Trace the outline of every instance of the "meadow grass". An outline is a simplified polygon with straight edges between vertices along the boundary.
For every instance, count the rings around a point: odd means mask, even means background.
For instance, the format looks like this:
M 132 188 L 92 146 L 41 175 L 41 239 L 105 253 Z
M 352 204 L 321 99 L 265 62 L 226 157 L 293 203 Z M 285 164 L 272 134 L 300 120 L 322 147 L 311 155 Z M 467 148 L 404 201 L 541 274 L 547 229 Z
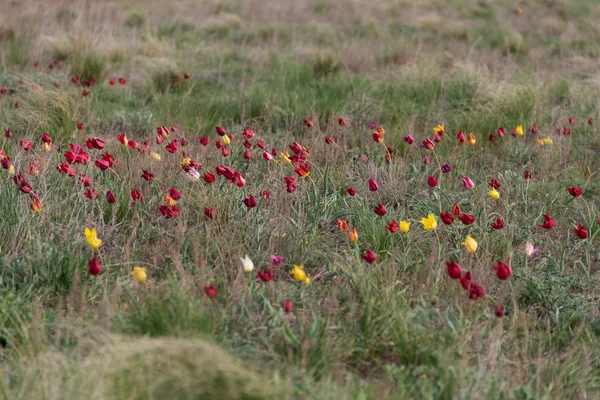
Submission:
M 12 3 L 3 12 L 0 39 L 0 127 L 13 135 L 2 135 L 0 182 L 0 399 L 370 399 L 591 399 L 600 396 L 600 318 L 598 305 L 599 155 L 598 4 L 586 1 L 365 0 L 274 1 L 220 0 L 200 2 L 147 0 L 143 1 Z M 485 296 L 474 300 L 446 271 L 451 259 L 487 290 Z M 302 177 L 280 158 L 283 151 L 293 154 L 294 141 L 305 147 L 310 176 Z M 70 177 L 56 170 L 73 144 L 81 145 L 90 162 L 73 164 L 77 175 Z M 444 224 L 439 216 L 455 205 L 474 218 L 473 224 Z M 160 209 L 170 188 L 179 190 L 178 215 L 167 219 Z M 226 166 L 245 176 L 244 184 L 233 184 L 214 169 Z M 214 144 L 228 142 L 215 132 L 217 125 L 233 136 L 227 158 Z M 85 228 L 96 228 L 103 245 L 95 250 L 86 243 Z M 511 265 L 511 278 L 500 281 L 491 267 L 501 261 Z M 391 220 L 411 222 L 409 232 L 386 230 Z M 94 163 L 108 151 L 115 163 L 103 172 Z M 288 272 L 302 264 L 310 282 L 309 286 Z M 438 228 L 429 232 L 419 221 L 432 212 Z M 88 263 L 94 256 L 102 264 L 102 274 L 89 274 Z M 498 201 L 489 196 L 491 178 L 501 182 Z M 139 147 L 130 150 L 116 138 L 125 132 Z M 88 137 L 105 141 L 102 151 L 84 146 Z M 468 234 L 479 243 L 473 254 L 462 245 Z M 14 179 L 20 172 L 33 189 L 30 195 Z M 473 145 L 456 140 L 459 130 L 477 139 Z M 255 270 L 245 273 L 240 259 L 248 254 Z M 439 137 L 432 151 L 421 147 L 422 140 Z M 296 191 L 286 191 L 285 176 L 297 179 Z M 542 229 L 544 213 L 554 218 L 553 229 Z M 147 269 L 141 283 L 132 274 L 135 266 Z M 589 232 L 583 241 L 574 232 L 579 223 Z M 362 258 L 368 248 L 378 256 L 372 264 Z M 372 139 L 379 126 L 385 131 L 382 144 Z M 282 256 L 284 265 L 271 267 L 270 256 Z M 43 204 L 40 213 L 30 207 L 35 195 Z M 584 194 L 574 198 L 565 188 L 580 187 Z M 45 152 L 41 135 L 47 133 L 53 141 Z M 461 179 L 467 176 L 476 184 L 467 191 Z M 380 203 L 388 212 L 382 218 L 373 211 Z M 155 174 L 151 183 L 140 176 L 145 169 Z M 170 134 L 157 144 L 157 127 Z M 144 198 L 135 202 L 130 193 L 139 188 Z M 180 147 L 172 153 L 165 147 L 175 139 Z M 192 166 L 200 172 L 199 180 L 189 179 Z M 446 133 L 437 136 L 432 129 L 442 123 Z M 208 171 L 217 177 L 211 184 L 202 178 Z M 369 191 L 369 179 L 377 180 L 379 190 Z M 428 175 L 438 179 L 437 187 L 428 186 Z M 354 228 L 359 236 L 354 243 L 347 233 Z M 253 194 L 256 207 L 243 203 Z M 504 229 L 491 227 L 500 217 Z M 527 255 L 527 243 L 539 251 Z M 269 270 L 273 280 L 258 277 Z M 293 311 L 282 305 L 289 298 Z M 453 170 L 441 173 L 446 162 Z

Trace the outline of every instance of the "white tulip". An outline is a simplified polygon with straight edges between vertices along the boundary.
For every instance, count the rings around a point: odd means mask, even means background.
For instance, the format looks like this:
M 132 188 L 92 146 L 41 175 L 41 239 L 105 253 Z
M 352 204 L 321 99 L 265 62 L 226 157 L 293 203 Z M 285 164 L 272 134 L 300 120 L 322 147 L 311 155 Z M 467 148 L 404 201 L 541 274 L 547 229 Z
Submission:
M 243 268 L 245 272 L 252 272 L 254 268 L 254 266 L 253 261 L 248 257 L 250 256 L 246 255 L 245 258 L 240 258 L 241 262 L 242 262 Z

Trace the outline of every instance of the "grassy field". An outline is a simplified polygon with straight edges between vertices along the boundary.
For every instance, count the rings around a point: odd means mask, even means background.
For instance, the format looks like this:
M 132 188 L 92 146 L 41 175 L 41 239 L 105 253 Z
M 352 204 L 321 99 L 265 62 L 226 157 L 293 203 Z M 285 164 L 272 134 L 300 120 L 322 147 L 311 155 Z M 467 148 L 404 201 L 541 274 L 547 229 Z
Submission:
M 592 399 L 600 397 L 600 310 L 599 305 L 600 153 L 600 2 L 593 0 L 309 0 L 25 1 L 4 3 L 0 25 L 0 399 Z

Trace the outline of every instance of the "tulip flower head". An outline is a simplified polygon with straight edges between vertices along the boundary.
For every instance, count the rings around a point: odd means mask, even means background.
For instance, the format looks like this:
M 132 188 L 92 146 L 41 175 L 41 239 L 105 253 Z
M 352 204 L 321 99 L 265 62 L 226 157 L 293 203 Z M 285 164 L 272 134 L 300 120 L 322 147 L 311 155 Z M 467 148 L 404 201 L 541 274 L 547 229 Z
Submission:
M 463 177 L 465 178 L 462 178 L 463 187 L 468 190 L 473 190 L 474 186 L 474 184 L 472 180 L 468 177 Z
M 447 272 L 451 279 L 460 279 L 462 275 L 462 270 L 460 265 L 458 264 L 453 260 L 446 262 L 447 268 Z
M 437 126 L 433 128 L 433 130 L 436 134 L 437 135 L 443 135 L 445 132 L 444 124 L 438 124 Z
M 98 249 L 102 244 L 102 240 L 100 240 L 97 236 L 97 232 L 95 227 L 91 230 L 87 227 L 84 232 L 86 239 L 87 243 L 94 249 Z
M 437 221 L 434 215 L 430 213 L 429 213 L 427 217 L 423 217 L 420 221 L 422 224 L 424 229 L 432 231 L 436 229 L 437 227 Z
M 378 184 L 375 179 L 370 179 L 369 178 L 368 183 L 369 190 L 373 192 L 378 190 L 379 187 Z
M 542 214 L 542 215 L 544 219 L 544 223 L 538 226 L 548 230 L 553 228 L 555 224 L 555 221 L 547 214 Z
M 473 253 L 476 252 L 478 245 L 477 241 L 472 237 L 468 235 L 465 240 L 462 244 L 466 248 L 469 253 Z
M 310 278 L 307 275 L 304 269 L 304 265 L 293 265 L 293 267 L 290 273 L 293 276 L 296 281 L 305 283 L 307 286 L 310 282 Z
M 244 272 L 252 272 L 254 269 L 254 265 L 252 261 L 247 254 L 244 258 L 240 258 L 240 260 L 241 260 Z
M 522 125 L 518 125 L 515 129 L 516 134 L 519 136 L 523 136 L 524 132 L 523 130 L 523 126 Z
M 147 268 L 143 267 L 136 266 L 131 273 L 131 274 L 135 279 L 138 283 L 142 284 L 146 282 L 147 276 L 146 269 Z
M 502 230 L 504 227 L 504 222 L 501 218 L 497 218 L 496 221 L 491 223 L 491 227 L 497 230 Z
M 581 189 L 576 186 L 572 186 L 567 188 L 566 189 L 571 196 L 575 197 L 575 198 L 580 196 L 582 193 Z
M 88 271 L 90 275 L 95 276 L 99 275 L 102 271 L 102 266 L 98 260 L 96 259 L 98 258 L 94 258 L 88 262 Z
M 501 261 L 499 261 L 497 265 L 492 266 L 492 268 L 495 272 L 497 278 L 501 280 L 505 280 L 509 279 L 512 274 L 512 270 L 510 266 L 505 264 Z
M 445 212 L 441 212 L 440 215 L 440 217 L 443 223 L 447 225 L 451 225 L 454 221 L 454 217 L 451 213 Z
M 583 225 L 579 224 L 578 225 L 577 227 L 574 231 L 575 235 L 579 238 L 583 240 L 587 238 L 588 236 L 588 232 Z
M 210 286 L 206 286 L 203 288 L 206 295 L 210 298 L 212 298 L 216 297 L 217 293 L 217 289 L 212 285 L 208 285 Z
M 471 214 L 468 214 L 464 213 L 462 214 L 457 216 L 457 218 L 461 220 L 461 222 L 465 225 L 471 225 L 475 220 L 475 216 Z
M 370 264 L 374 263 L 376 261 L 377 257 L 376 253 L 373 251 L 369 249 L 367 249 L 361 256 L 362 259 L 366 262 Z
M 434 177 L 430 175 L 429 177 L 428 175 L 427 182 L 428 186 L 432 187 L 433 188 L 437 186 L 438 185 L 438 181 Z
M 355 228 L 351 230 L 348 235 L 349 236 L 349 240 L 353 243 L 357 243 L 358 241 L 358 234 Z
M 282 256 L 272 255 L 269 259 L 270 263 L 273 268 L 278 268 L 282 266 L 283 264 L 283 258 Z
M 407 233 L 409 232 L 411 223 L 407 221 L 403 220 L 404 221 L 401 221 L 399 225 L 400 227 L 400 231 L 403 233 Z
M 340 231 L 345 232 L 348 230 L 348 225 L 346 221 L 344 220 L 338 219 L 337 222 L 338 227 Z
M 374 210 L 377 215 L 379 216 L 383 216 L 387 213 L 387 209 L 386 208 L 383 204 L 379 203 L 375 208 Z
M 399 229 L 399 227 L 398 223 L 394 220 L 387 225 L 386 226 L 385 228 L 392 233 L 397 233 Z
M 539 250 L 534 248 L 533 244 L 531 242 L 527 241 L 524 246 L 524 250 L 526 255 L 529 256 L 531 256 L 538 252 L 539 252 Z
M 473 133 L 469 133 L 469 135 L 467 137 L 466 141 L 468 145 L 474 145 L 476 142 L 476 138 L 474 134 Z
M 293 304 L 289 298 L 285 299 L 286 300 L 281 301 L 281 306 L 284 312 L 287 313 L 292 313 L 294 308 L 293 305 Z
M 498 191 L 494 188 L 492 188 L 489 192 L 490 197 L 495 200 L 498 200 L 500 197 L 500 195 Z

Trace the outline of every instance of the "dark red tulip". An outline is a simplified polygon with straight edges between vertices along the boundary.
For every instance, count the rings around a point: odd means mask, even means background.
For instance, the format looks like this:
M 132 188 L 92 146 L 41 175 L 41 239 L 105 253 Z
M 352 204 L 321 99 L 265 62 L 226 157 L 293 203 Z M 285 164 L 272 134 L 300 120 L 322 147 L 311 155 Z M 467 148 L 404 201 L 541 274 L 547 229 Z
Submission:
M 347 123 L 344 118 L 340 118 L 342 117 L 338 118 L 338 124 L 341 126 L 346 126 L 347 124 Z
M 24 177 L 23 177 L 21 172 L 20 171 L 17 175 L 13 176 L 13 180 L 17 185 L 18 186 L 20 191 L 26 194 L 27 194 L 31 193 L 33 189 L 32 185 L 27 182 Z
M 392 220 L 385 228 L 392 233 L 396 233 L 399 231 L 399 227 L 398 223 L 394 220 Z
M 95 276 L 99 275 L 102 271 L 102 267 L 99 261 L 95 258 L 94 258 L 88 262 L 88 271 L 90 275 Z
M 200 137 L 199 140 L 201 144 L 201 145 L 206 146 L 208 145 L 209 137 L 205 136 L 204 137 Z
M 88 188 L 84 193 L 85 197 L 86 197 L 91 200 L 97 200 L 99 197 L 99 195 L 95 189 L 92 189 Z
M 307 118 L 307 119 L 304 120 L 304 125 L 309 128 L 313 126 L 313 124 L 312 120 Z
M 133 189 L 131 192 L 131 197 L 134 202 L 137 202 L 142 200 L 143 198 L 142 192 L 138 189 Z
M 149 170 L 144 169 L 143 168 L 141 177 L 145 180 L 149 182 L 153 181 L 154 177 L 155 177 L 154 173 Z
M 461 210 L 459 206 L 455 203 L 454 203 L 451 210 L 453 215 L 457 216 L 461 214 Z
M 27 140 L 21 140 L 19 143 L 19 144 L 23 149 L 25 151 L 30 151 L 33 145 L 31 141 Z
M 380 216 L 384 216 L 387 212 L 386 208 L 383 204 L 379 203 L 375 208 L 374 210 L 377 215 Z
M 244 155 L 243 153 L 244 158 L 250 160 L 252 158 L 252 154 L 249 149 L 245 150 Z
M 325 138 L 325 143 L 327 144 L 331 144 L 335 143 L 335 139 L 333 137 L 329 136 L 328 136 L 326 137 Z
M 70 176 L 75 176 L 76 172 L 75 168 L 66 163 L 62 162 L 55 168 L 61 173 Z M 6 157 L 3 161 L 8 160 Z
M 181 199 L 181 195 L 179 191 L 175 188 L 174 187 L 170 189 L 169 189 L 168 193 L 171 198 L 176 201 L 180 200 Z
M 127 81 L 125 78 L 120 77 L 119 79 L 118 77 L 118 80 L 121 85 L 125 85 Z
M 532 124 L 529 131 L 533 134 L 537 134 L 539 130 L 539 129 L 536 123 L 532 123 Z
M 111 204 L 115 203 L 116 199 L 115 195 L 110 189 L 108 192 L 107 190 L 106 196 L 107 202 Z
M 433 149 L 435 146 L 435 144 L 431 139 L 427 138 L 422 142 L 421 148 L 422 147 L 429 150 Z
M 246 139 L 252 139 L 250 138 L 254 137 L 254 132 L 253 130 L 249 128 L 245 128 L 243 132 L 243 138 Z
M 85 143 L 87 148 L 90 149 L 99 149 L 99 150 L 104 148 L 105 144 L 101 139 L 95 138 L 88 138 Z
M 249 197 L 243 200 L 243 202 L 247 208 L 252 208 L 256 207 L 257 203 L 257 202 L 254 196 L 253 195 L 249 195 Z
M 170 206 L 162 205 L 158 207 L 161 213 L 165 218 L 169 219 L 177 216 L 180 215 L 180 211 L 176 205 Z
M 575 235 L 581 239 L 583 240 L 587 238 L 588 236 L 588 231 L 580 224 L 579 223 L 577 227 L 574 231 Z
M 576 123 L 576 119 L 572 116 L 570 117 L 569 118 L 569 122 L 572 126 L 573 125 Z
M 471 285 L 472 279 L 470 271 L 466 271 L 459 279 L 459 283 L 460 282 L 464 290 L 469 290 L 469 288 Z
M 445 163 L 441 165 L 441 169 L 443 173 L 447 173 L 451 172 L 452 168 L 450 164 L 446 163 Z
M 548 230 L 553 228 L 555 224 L 555 221 L 547 214 L 542 214 L 543 217 L 545 221 L 543 224 L 539 225 L 537 225 L 541 227 Z
M 273 270 L 269 269 L 265 269 L 267 270 L 259 271 L 257 273 L 257 277 L 264 282 L 266 282 L 267 283 L 272 281 L 274 277 L 274 273 Z
M 292 177 L 284 177 L 284 181 L 286 185 L 287 189 L 286 189 L 288 193 L 292 193 L 296 191 L 297 187 L 297 182 L 296 178 Z
M 414 139 L 411 135 L 408 135 L 404 137 L 404 141 L 408 144 L 411 145 L 413 144 L 415 140 Z
M 84 187 L 88 187 L 91 186 L 92 182 L 92 178 L 83 174 L 80 174 L 78 181 L 78 183 L 84 186 Z
M 501 318 L 505 315 L 505 313 L 504 309 L 502 305 L 498 305 L 500 306 L 497 306 L 494 313 L 496 317 Z
M 470 214 L 465 214 L 467 213 L 459 215 L 456 217 L 461 220 L 464 225 L 469 225 L 473 223 L 475 219 L 475 216 Z
M 176 152 L 178 148 L 177 145 L 177 140 L 174 140 L 170 142 L 165 148 L 168 152 L 172 153 L 172 154 Z
M 504 222 L 501 218 L 497 218 L 496 221 L 491 223 L 491 227 L 497 230 L 502 230 L 504 227 Z
M 378 143 L 380 143 L 384 141 L 383 135 L 377 132 L 373 132 L 372 135 L 373 140 Z
M 378 190 L 379 187 L 375 179 L 370 179 L 369 178 L 368 183 L 369 190 L 373 192 Z
M 286 300 L 281 301 L 281 306 L 285 313 L 292 313 L 294 308 L 293 305 L 293 304 L 289 298 L 285 299 Z
M 220 126 L 216 126 L 218 127 L 215 127 L 216 133 L 220 136 L 224 136 L 226 133 L 225 129 Z
M 474 300 L 485 297 L 486 293 L 486 289 L 482 286 L 474 283 L 469 287 L 469 299 L 473 299 Z
M 349 187 L 346 192 L 347 192 L 348 195 L 352 197 L 356 196 L 357 192 L 353 187 Z
M 452 214 L 447 212 L 441 212 L 439 215 L 444 224 L 449 225 L 450 225 L 454 222 L 454 218 Z
M 212 173 L 208 172 L 206 172 L 203 177 L 203 180 L 207 183 L 212 183 L 215 181 L 215 177 Z
M 587 121 L 588 125 L 593 125 L 593 120 L 590 116 Z
M 512 274 L 512 270 L 510 266 L 505 264 L 501 261 L 499 261 L 497 265 L 492 266 L 492 268 L 495 272 L 497 278 L 501 280 L 505 280 L 509 279 Z
M 446 262 L 447 268 L 447 272 L 451 279 L 460 279 L 462 275 L 462 270 L 460 265 L 458 264 L 453 260 Z
M 377 257 L 376 253 L 369 249 L 367 249 L 361 256 L 362 259 L 368 263 L 371 264 L 375 261 Z
M 458 142 L 460 143 L 464 143 L 466 140 L 466 136 L 463 131 L 459 131 L 456 136 Z
M 489 183 L 489 186 L 497 190 L 500 189 L 501 185 L 499 181 L 494 178 L 492 178 Z
M 579 197 L 582 193 L 581 189 L 576 186 L 573 186 L 571 187 L 566 188 L 566 189 L 571 196 L 575 197 Z
M 12 132 L 10 128 L 6 128 L 5 131 L 5 135 L 7 138 L 11 138 L 13 136 Z
M 214 218 L 215 214 L 215 209 L 211 207 L 205 207 L 204 212 L 205 216 L 206 216 L 211 219 Z

